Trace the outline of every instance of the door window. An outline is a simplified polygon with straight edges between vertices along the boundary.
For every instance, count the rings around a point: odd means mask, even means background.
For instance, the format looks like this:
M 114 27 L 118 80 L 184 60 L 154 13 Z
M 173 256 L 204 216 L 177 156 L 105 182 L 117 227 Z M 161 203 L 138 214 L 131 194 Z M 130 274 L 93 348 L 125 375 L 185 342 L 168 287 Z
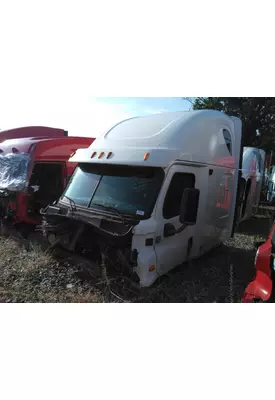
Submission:
M 232 140 L 230 132 L 226 129 L 223 129 L 223 136 L 228 150 L 231 155 L 232 155 Z
M 186 188 L 195 188 L 195 175 L 186 173 L 175 173 L 172 179 L 165 198 L 164 202 L 163 211 L 163 215 L 165 219 L 169 219 L 180 215 L 180 210 L 183 193 Z

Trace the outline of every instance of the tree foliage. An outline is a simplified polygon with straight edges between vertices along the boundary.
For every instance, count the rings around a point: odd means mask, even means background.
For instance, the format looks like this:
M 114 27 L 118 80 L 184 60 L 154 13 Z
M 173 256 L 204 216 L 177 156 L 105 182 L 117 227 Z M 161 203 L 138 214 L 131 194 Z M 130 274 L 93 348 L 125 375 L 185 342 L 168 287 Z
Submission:
M 243 128 L 243 142 L 244 146 L 259 146 L 267 150 L 275 150 L 275 98 L 269 97 L 229 97 L 225 98 L 221 97 L 199 97 L 195 98 L 184 98 L 191 102 L 193 109 L 214 109 L 225 112 L 229 115 L 238 117 L 242 120 Z M 256 135 L 259 130 L 260 136 Z

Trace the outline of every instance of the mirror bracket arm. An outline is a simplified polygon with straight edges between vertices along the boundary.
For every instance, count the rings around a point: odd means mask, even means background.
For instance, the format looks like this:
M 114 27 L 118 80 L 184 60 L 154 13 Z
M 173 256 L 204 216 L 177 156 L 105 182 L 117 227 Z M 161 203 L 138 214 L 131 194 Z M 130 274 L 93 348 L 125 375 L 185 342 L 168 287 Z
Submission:
M 186 228 L 188 225 L 188 223 L 185 223 L 181 225 L 175 232 L 175 234 L 181 233 L 185 228 L 186 230 Z

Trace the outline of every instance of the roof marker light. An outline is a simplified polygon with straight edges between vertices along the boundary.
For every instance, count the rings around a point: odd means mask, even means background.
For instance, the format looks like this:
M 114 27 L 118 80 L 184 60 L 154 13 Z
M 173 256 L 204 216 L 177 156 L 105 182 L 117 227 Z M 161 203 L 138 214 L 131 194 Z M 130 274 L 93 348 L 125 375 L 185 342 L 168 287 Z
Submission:
M 96 154 L 96 152 L 93 152 L 91 156 L 92 159 Z
M 100 152 L 98 158 L 98 159 L 102 158 L 102 157 L 104 154 L 104 152 Z
M 106 158 L 109 159 L 113 153 L 111 152 L 109 152 Z
M 144 157 L 144 161 L 146 161 L 149 157 L 150 153 L 146 152 L 148 153 L 145 153 Z

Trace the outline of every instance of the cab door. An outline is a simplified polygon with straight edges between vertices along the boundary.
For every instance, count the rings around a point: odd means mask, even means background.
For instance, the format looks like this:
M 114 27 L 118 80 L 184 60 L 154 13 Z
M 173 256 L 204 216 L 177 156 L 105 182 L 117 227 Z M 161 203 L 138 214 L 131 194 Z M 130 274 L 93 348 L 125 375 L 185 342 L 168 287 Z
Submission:
M 157 206 L 156 213 L 157 227 L 156 232 L 155 249 L 157 260 L 157 268 L 159 274 L 163 274 L 178 265 L 186 261 L 192 250 L 194 250 L 194 242 L 198 246 L 199 235 L 197 229 L 199 218 L 199 211 L 196 224 L 188 226 L 178 233 L 173 234 L 174 229 L 176 232 L 182 225 L 179 220 L 181 203 L 183 193 L 186 188 L 196 188 L 201 189 L 201 172 L 203 168 L 183 165 L 176 165 L 171 167 L 166 178 L 165 183 L 160 194 Z M 203 201 L 202 197 L 204 193 L 200 193 L 199 207 L 198 209 L 200 212 L 200 205 Z

